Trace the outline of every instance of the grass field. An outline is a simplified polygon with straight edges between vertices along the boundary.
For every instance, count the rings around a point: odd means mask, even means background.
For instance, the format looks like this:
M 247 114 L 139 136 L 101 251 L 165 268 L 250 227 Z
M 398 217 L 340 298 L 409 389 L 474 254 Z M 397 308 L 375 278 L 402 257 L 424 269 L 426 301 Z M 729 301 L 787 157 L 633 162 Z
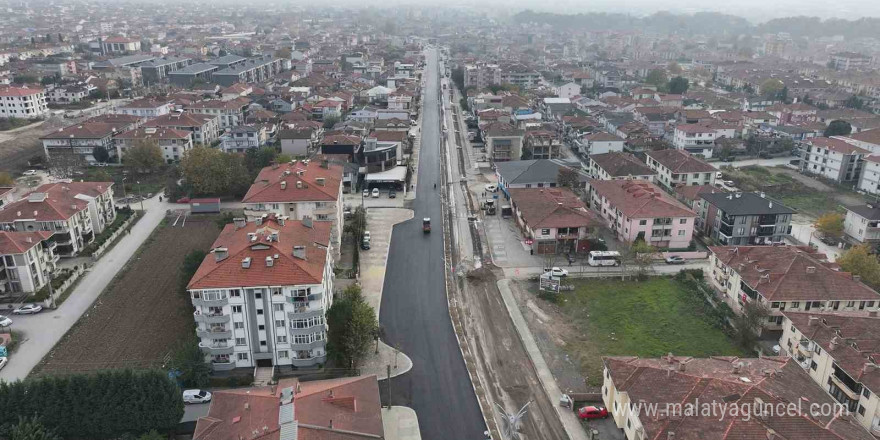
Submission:
M 579 364 L 590 385 L 600 385 L 602 380 L 602 367 L 601 356 L 623 356 L 658 357 L 671 352 L 677 355 L 704 357 L 715 355 L 748 355 L 729 339 L 727 335 L 704 319 L 699 304 L 695 306 L 676 280 L 669 278 L 653 278 L 646 281 L 592 280 L 574 281 L 576 288 L 573 294 L 564 294 L 565 300 L 558 302 L 560 308 L 577 330 L 576 340 L 566 340 L 566 348 Z
M 726 168 L 722 170 L 725 179 L 734 181 L 736 187 L 746 192 L 761 191 L 796 211 L 816 217 L 829 212 L 839 211 L 841 203 L 839 199 L 843 191 L 839 188 L 832 187 L 833 190 L 824 192 L 808 186 L 781 171 L 765 167 L 750 166 L 739 168 Z M 847 197 L 860 197 L 852 192 L 848 192 Z

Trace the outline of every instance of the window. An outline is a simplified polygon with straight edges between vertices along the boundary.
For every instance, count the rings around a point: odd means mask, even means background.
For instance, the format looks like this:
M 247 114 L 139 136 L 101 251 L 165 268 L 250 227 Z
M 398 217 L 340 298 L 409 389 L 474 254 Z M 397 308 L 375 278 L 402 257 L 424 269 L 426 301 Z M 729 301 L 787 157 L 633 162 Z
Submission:
M 275 327 L 282 327 L 282 329 L 285 325 L 285 321 L 282 319 L 278 320 L 275 320 Z
M 246 338 L 235 338 L 235 345 L 238 346 L 243 346 L 247 345 L 246 340 Z
M 544 228 L 546 229 L 541 229 L 541 235 L 549 235 L 550 233 L 550 229 L 548 229 Z
M 230 297 L 236 298 L 241 296 L 241 291 L 238 289 L 233 289 L 231 290 L 230 291 Z
M 247 361 L 248 359 L 248 354 L 246 353 L 238 353 L 237 355 L 237 359 L 240 361 Z
M 242 306 L 238 305 L 234 305 L 233 307 L 232 305 L 232 312 L 235 313 L 242 313 Z
M 685 218 L 683 218 L 679 220 L 680 224 L 685 224 L 687 223 L 687 219 Z
M 686 233 L 686 231 L 684 230 L 679 230 L 678 233 L 679 236 L 684 236 Z
M 278 335 L 276 338 L 276 342 L 282 344 L 286 344 L 287 342 L 287 336 L 285 335 Z
M 799 307 L 799 302 L 797 301 L 793 301 L 791 304 L 791 308 L 794 309 L 798 309 Z M 794 329 L 794 327 L 791 328 Z M 792 331 L 794 331 L 793 329 Z
M 262 315 L 264 314 L 264 310 L 262 309 L 258 309 L 257 311 L 257 315 Z
M 265 325 L 262 325 L 262 324 L 258 326 L 258 330 L 262 331 L 265 330 Z
M 286 350 L 280 350 L 282 351 L 278 351 L 278 357 L 281 359 L 285 359 L 289 357 L 289 352 Z
M 267 347 L 267 341 L 260 341 L 260 345 L 265 347 L 266 345 Z
M 817 363 L 815 361 L 811 361 L 810 368 L 815 371 L 817 370 Z
M 863 396 L 868 399 L 870 399 L 871 395 L 871 391 L 868 389 L 864 387 L 863 386 L 862 392 Z
M 284 304 L 273 304 L 273 310 L 276 312 L 283 312 L 284 308 Z
M 864 416 L 865 414 L 865 408 L 860 404 L 858 407 L 858 411 L 859 415 Z
M 254 298 L 257 299 L 262 299 L 262 292 L 258 291 L 256 293 L 255 291 Z
M 233 324 L 233 328 L 236 329 L 243 329 L 244 327 L 244 326 L 243 322 L 234 322 Z

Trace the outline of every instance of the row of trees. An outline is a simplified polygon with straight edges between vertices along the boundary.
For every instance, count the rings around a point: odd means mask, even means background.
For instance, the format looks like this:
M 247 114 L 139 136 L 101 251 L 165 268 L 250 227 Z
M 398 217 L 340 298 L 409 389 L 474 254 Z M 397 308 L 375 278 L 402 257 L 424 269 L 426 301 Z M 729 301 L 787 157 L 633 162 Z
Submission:
M 354 369 L 358 368 L 369 352 L 371 346 L 379 336 L 379 327 L 374 309 L 366 302 L 359 285 L 351 285 L 344 290 L 341 297 L 336 299 L 327 313 L 328 330 L 327 351 L 339 367 Z
M 689 81 L 685 78 L 681 76 L 676 76 L 669 80 L 665 71 L 661 69 L 653 69 L 648 74 L 645 82 L 656 87 L 658 91 L 673 94 L 685 94 L 689 88 Z M 680 73 L 680 67 L 676 68 L 679 65 L 672 63 L 669 68 L 671 71 Z
M 183 415 L 183 405 L 180 389 L 164 372 L 156 370 L 144 371 L 112 370 L 87 375 L 53 376 L 14 382 L 0 382 L 0 426 L 7 427 L 6 432 L 14 432 L 14 427 L 31 432 L 48 432 L 64 438 L 103 439 L 116 439 L 124 436 L 141 435 L 154 430 L 169 431 L 175 428 Z M 55 438 L 50 435 L 39 437 L 35 435 L 17 438 Z M 32 420 L 36 416 L 40 418 L 36 421 Z

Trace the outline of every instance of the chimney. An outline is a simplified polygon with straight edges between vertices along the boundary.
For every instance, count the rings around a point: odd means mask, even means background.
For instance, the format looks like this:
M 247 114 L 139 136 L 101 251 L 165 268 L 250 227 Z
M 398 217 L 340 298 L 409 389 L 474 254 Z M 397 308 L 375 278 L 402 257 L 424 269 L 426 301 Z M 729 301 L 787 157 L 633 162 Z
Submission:
M 282 190 L 285 190 L 287 186 L 287 182 L 285 181 L 281 181 L 280 184 Z
M 272 256 L 267 256 L 265 259 L 266 268 L 267 267 L 273 267 L 274 265 L 274 260 Z
M 311 217 L 309 216 L 304 216 L 301 221 L 303 226 L 308 228 L 312 228 L 313 226 L 313 221 Z
M 293 247 L 293 255 L 294 257 L 302 260 L 306 260 L 306 250 L 305 246 L 298 245 Z
M 816 271 L 816 267 L 814 266 L 808 266 L 806 269 L 806 273 L 810 274 L 814 274 Z
M 251 262 L 251 258 L 249 257 L 245 257 L 247 258 L 242 259 L 241 264 L 242 268 L 246 269 L 250 267 Z
M 816 316 L 809 316 L 808 326 L 812 326 L 819 321 L 820 318 Z
M 667 440 L 674 440 L 675 438 L 675 433 L 673 431 L 669 431 L 667 434 Z
M 279 225 L 283 227 L 285 225 L 287 217 L 285 216 L 280 216 L 276 218 L 276 219 Z
M 684 362 L 680 362 L 678 366 L 678 370 L 681 372 L 685 372 L 686 370 L 686 365 Z
M 329 429 L 333 429 L 333 421 L 331 418 L 329 421 Z
M 778 437 L 775 431 L 775 430 L 768 428 L 766 434 L 767 440 L 776 440 Z
M 831 351 L 835 350 L 838 345 L 840 344 L 838 336 L 834 336 L 829 343 L 829 351 Z
M 297 181 L 296 184 L 297 189 L 302 189 L 303 187 L 303 182 L 301 181 Z
M 855 281 L 860 281 L 861 277 L 860 275 L 853 275 L 852 278 Z
M 772 209 L 773 207 L 773 202 L 771 202 L 773 201 L 769 202 L 769 208 Z
M 233 221 L 234 225 L 236 229 L 244 228 L 246 225 L 246 218 L 234 218 Z
M 325 178 L 316 178 L 316 184 L 323 187 L 325 184 Z
M 32 237 L 28 236 L 27 238 L 26 236 L 26 242 L 28 243 L 32 243 L 33 241 Z
M 245 402 L 244 407 L 245 410 L 249 410 L 250 408 L 249 402 Z
M 228 256 L 228 249 L 224 247 L 219 247 L 213 250 L 215 261 L 215 262 L 219 262 L 227 258 Z

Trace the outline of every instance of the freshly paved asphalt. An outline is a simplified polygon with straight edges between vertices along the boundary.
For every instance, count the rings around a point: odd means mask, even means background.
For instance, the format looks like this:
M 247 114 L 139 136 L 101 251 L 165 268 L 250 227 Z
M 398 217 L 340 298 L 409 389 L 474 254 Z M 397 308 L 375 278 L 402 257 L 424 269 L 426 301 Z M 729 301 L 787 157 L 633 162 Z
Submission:
M 394 226 L 381 305 L 380 322 L 385 332 L 385 341 L 392 346 L 398 346 L 414 361 L 411 372 L 392 379 L 390 404 L 412 407 L 417 412 L 423 440 L 473 439 L 483 439 L 486 428 L 450 321 L 445 290 L 442 218 L 440 192 L 432 186 L 440 183 L 440 153 L 437 52 L 431 49 L 428 53 L 426 73 L 427 85 L 424 97 L 422 137 L 417 194 L 413 207 L 415 212 L 414 219 Z M 431 217 L 433 232 L 426 234 L 422 230 L 423 217 Z M 386 382 L 380 384 L 384 402 L 388 402 Z

